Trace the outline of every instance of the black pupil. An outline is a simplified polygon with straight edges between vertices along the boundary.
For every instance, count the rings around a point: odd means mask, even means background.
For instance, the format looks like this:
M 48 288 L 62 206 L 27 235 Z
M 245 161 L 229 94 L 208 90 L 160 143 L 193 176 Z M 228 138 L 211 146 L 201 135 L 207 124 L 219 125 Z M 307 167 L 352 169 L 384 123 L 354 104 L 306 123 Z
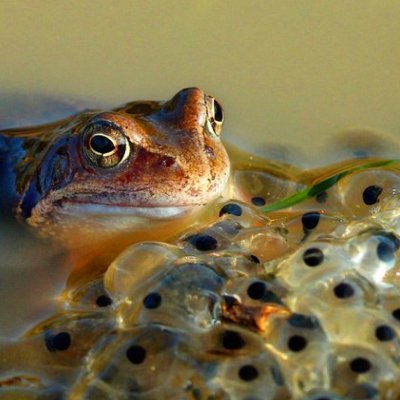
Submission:
M 217 122 L 221 122 L 222 124 L 223 118 L 223 113 L 222 108 L 219 103 L 215 100 L 214 101 L 214 118 Z
M 98 153 L 103 154 L 109 153 L 115 150 L 115 146 L 113 141 L 106 136 L 102 135 L 94 135 L 90 140 L 90 146 L 94 151 Z

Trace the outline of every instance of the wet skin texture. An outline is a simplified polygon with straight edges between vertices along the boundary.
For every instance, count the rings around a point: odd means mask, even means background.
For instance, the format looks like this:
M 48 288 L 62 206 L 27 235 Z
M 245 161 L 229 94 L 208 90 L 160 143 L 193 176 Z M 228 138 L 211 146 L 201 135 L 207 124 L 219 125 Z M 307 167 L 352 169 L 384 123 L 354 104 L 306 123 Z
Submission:
M 97 218 L 123 215 L 151 219 L 162 219 L 179 215 L 195 207 L 206 204 L 223 192 L 229 175 L 229 159 L 219 137 L 223 120 L 222 108 L 214 99 L 195 87 L 180 91 L 168 102 L 145 101 L 133 102 L 114 110 L 97 112 L 89 111 L 49 124 L 35 127 L 0 131 L 0 182 L 2 190 L 0 203 L 2 210 L 13 214 L 29 224 L 54 233 L 55 228 L 71 228 L 83 216 L 93 215 Z

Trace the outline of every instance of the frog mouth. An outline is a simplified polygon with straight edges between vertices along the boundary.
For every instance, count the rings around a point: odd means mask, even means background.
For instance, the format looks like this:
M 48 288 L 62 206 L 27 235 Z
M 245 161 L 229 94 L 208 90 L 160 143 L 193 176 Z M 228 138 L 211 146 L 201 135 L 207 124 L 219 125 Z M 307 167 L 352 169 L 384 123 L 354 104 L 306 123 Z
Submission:
M 132 205 L 121 205 L 85 203 L 81 202 L 63 201 L 59 208 L 59 212 L 65 215 L 69 215 L 77 217 L 85 216 L 89 217 L 114 216 L 128 217 L 131 216 L 152 219 L 162 219 L 175 218 L 184 215 L 201 207 L 201 205 L 164 206 L 150 206 L 140 207 Z

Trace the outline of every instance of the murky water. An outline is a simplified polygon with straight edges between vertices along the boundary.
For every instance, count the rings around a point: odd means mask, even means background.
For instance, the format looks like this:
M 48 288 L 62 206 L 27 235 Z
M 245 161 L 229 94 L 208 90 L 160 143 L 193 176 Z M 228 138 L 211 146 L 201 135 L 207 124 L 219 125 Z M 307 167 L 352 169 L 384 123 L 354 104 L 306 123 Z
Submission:
M 45 242 L 34 238 L 26 231 L 20 227 L 13 224 L 5 224 L 1 219 L 0 240 L 1 269 L 0 292 L 3 300 L 0 305 L 1 324 L 0 333 L 0 338 L 10 338 L 23 333 L 26 328 L 34 324 L 39 320 L 54 312 L 56 308 L 57 297 L 65 285 L 70 269 L 63 252 L 54 245 L 50 246 Z
M 226 112 L 224 138 L 250 151 L 297 166 L 308 167 L 356 157 L 398 158 L 398 146 L 392 145 L 400 138 L 398 105 L 400 101 L 400 4 L 395 1 L 334 2 L 262 1 L 198 2 L 164 1 L 146 3 L 127 0 L 97 2 L 72 0 L 52 3 L 41 1 L 4 1 L 0 3 L 0 126 L 23 125 L 60 117 L 87 106 L 114 105 L 137 99 L 169 99 L 178 89 L 189 86 L 199 86 L 219 99 Z M 0 338 L 13 337 L 53 313 L 68 275 L 68 258 L 63 258 L 59 250 L 33 238 L 19 228 L 2 225 L 0 232 L 1 274 L 0 291 L 4 300 L 0 306 L 1 323 Z M 277 176 L 253 172 L 251 181 L 246 174 L 237 177 L 242 196 L 246 191 L 253 197 L 261 197 L 272 203 L 302 187 Z M 43 346 L 42 333 L 46 326 L 34 331 L 33 347 L 32 362 L 47 361 L 47 353 L 35 347 L 36 339 Z M 333 240 L 332 248 L 350 252 L 354 243 L 363 255 L 370 236 L 361 243 L 356 235 L 345 246 Z M 289 228 L 302 235 L 300 216 L 296 214 Z M 353 199 L 345 187 L 339 187 L 338 193 L 345 192 L 344 210 Z M 79 354 L 73 359 L 79 363 L 87 348 L 79 343 Z M 260 258 L 276 257 L 268 246 Z M 97 319 L 83 321 L 91 331 Z M 97 367 L 100 372 L 104 359 L 95 357 Z M 91 338 L 83 337 L 82 343 L 92 345 Z M 90 300 L 98 293 L 88 288 Z M 279 273 L 287 280 L 284 264 Z M 367 180 L 352 185 L 364 188 Z M 277 213 L 284 226 L 289 221 Z M 115 319 L 104 314 L 107 324 Z M 87 390 L 76 386 L 76 394 Z M 252 244 L 260 249 L 257 237 Z M 232 150 L 236 161 L 241 158 Z M 328 216 L 326 229 L 331 228 Z M 256 279 L 265 279 L 264 272 Z M 397 285 L 396 275 L 391 282 Z M 277 192 L 269 190 L 272 184 Z
M 87 98 L 116 104 L 139 98 L 166 99 L 182 87 L 197 85 L 220 99 L 226 110 L 226 135 L 247 145 L 271 142 L 295 145 L 314 145 L 346 128 L 369 128 L 399 136 L 400 119 L 397 108 L 400 101 L 400 4 L 396 1 L 332 2 L 264 1 L 194 2 L 176 1 L 172 4 L 166 1 L 142 2 L 127 0 L 91 2 L 77 0 L 54 2 L 18 0 L 0 2 L 0 46 L 2 58 L 0 69 L 0 92 L 41 93 L 71 98 Z

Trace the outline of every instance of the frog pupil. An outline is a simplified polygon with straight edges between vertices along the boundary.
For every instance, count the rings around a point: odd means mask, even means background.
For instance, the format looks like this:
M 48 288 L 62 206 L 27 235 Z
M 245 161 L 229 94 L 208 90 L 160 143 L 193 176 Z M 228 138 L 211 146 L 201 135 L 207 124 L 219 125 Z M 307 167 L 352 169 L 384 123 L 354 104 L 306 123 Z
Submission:
M 114 143 L 111 139 L 104 135 L 94 135 L 90 140 L 90 146 L 92 150 L 98 153 L 102 154 L 106 154 L 114 151 L 115 149 L 115 145 Z
M 214 118 L 216 122 L 218 122 L 222 123 L 223 121 L 223 113 L 222 108 L 219 103 L 215 100 L 214 101 Z

